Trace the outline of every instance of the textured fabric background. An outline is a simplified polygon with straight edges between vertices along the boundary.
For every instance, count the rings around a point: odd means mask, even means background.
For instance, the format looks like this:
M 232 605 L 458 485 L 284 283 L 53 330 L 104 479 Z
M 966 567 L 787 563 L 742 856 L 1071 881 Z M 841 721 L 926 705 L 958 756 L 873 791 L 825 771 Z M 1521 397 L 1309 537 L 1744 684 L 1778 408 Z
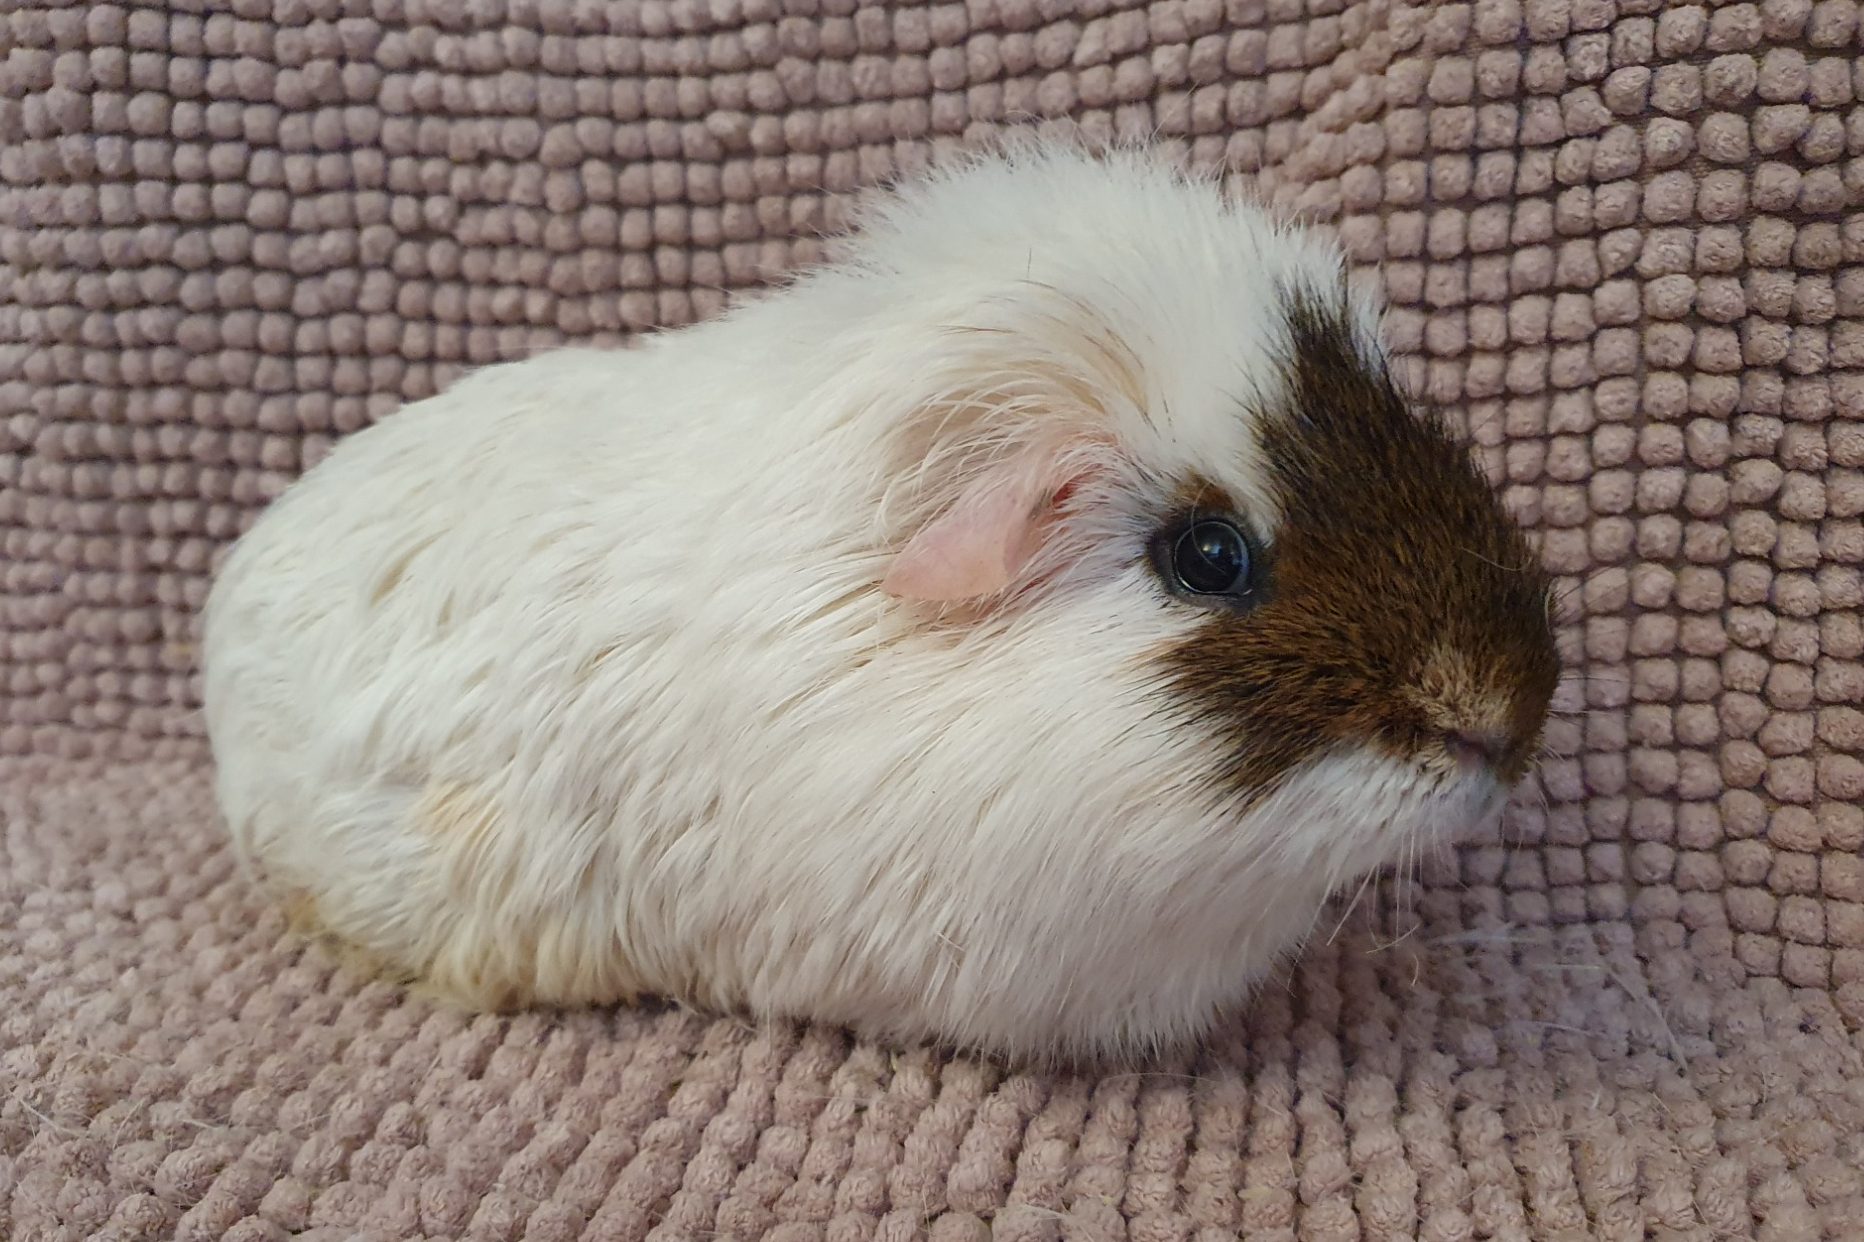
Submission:
M 52 5 L 0 0 L 0 1236 L 12 1238 L 879 1238 L 1664 1239 L 1857 1237 L 1864 1221 L 1864 636 L 1864 63 L 1854 0 L 1660 6 L 1652 0 L 1298 0 L 640 3 L 414 0 Z M 470 1020 L 410 1001 L 292 938 L 220 846 L 194 710 L 192 623 L 215 551 L 335 438 L 481 363 L 713 313 L 731 292 L 811 257 L 848 191 L 1030 115 L 1161 140 L 1335 226 L 1394 299 L 1393 333 L 1421 393 L 1460 412 L 1564 583 L 1576 680 L 1542 775 L 1498 842 L 1466 848 L 1405 901 L 1380 893 L 1191 1062 L 1097 1080 L 1009 1075 L 985 1065 L 654 1011 Z

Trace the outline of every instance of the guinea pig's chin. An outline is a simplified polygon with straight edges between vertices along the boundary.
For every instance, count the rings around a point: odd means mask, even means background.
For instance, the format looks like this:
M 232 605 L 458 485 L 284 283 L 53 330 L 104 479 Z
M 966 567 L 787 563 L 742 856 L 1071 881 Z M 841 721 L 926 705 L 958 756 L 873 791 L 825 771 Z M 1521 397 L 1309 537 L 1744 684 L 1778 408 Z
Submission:
M 1459 778 L 1440 793 L 1442 826 L 1438 833 L 1444 844 L 1460 843 L 1483 836 L 1495 828 L 1508 801 L 1511 788 L 1485 771 Z
M 1427 819 L 1434 818 L 1440 821 L 1439 835 L 1448 840 L 1462 840 L 1494 824 L 1507 802 L 1511 789 L 1487 769 L 1447 773 L 1433 772 L 1420 783 L 1415 793 L 1418 814 Z
M 1487 771 L 1443 772 L 1370 749 L 1343 748 L 1298 769 L 1248 816 L 1252 824 L 1279 838 L 1293 853 L 1313 858 L 1323 872 L 1337 876 L 1356 874 L 1417 857 L 1417 853 L 1493 834 L 1512 789 Z

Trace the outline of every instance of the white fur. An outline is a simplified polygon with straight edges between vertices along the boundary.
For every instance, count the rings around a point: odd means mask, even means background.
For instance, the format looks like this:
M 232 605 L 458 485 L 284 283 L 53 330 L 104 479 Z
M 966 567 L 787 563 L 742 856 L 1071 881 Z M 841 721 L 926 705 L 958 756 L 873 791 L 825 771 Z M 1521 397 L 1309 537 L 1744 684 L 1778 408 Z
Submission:
M 1397 857 L 1402 841 L 1497 813 L 1496 785 L 1360 753 L 1322 758 L 1245 814 L 1214 793 L 1215 730 L 1160 693 L 1153 659 L 1205 617 L 1162 596 L 1141 553 L 1149 522 L 1179 476 L 1198 470 L 1227 486 L 1270 540 L 1275 519 L 1249 416 L 1279 390 L 1285 284 L 1343 298 L 1336 252 L 1129 153 L 1100 163 L 1062 148 L 1025 147 L 950 170 L 878 209 L 848 260 L 717 320 L 620 352 L 564 351 L 485 370 L 347 440 L 266 512 L 225 562 L 206 613 L 206 703 L 222 804 L 240 850 L 336 932 L 474 1004 L 601 1002 L 646 993 L 1031 1055 L 1140 1051 L 1197 1035 L 1309 931 L 1329 890 Z M 1048 546 L 1039 582 L 975 616 L 891 598 L 878 588 L 894 551 L 993 456 L 1050 425 L 1098 434 L 1078 451 L 1108 469 L 1084 508 Z

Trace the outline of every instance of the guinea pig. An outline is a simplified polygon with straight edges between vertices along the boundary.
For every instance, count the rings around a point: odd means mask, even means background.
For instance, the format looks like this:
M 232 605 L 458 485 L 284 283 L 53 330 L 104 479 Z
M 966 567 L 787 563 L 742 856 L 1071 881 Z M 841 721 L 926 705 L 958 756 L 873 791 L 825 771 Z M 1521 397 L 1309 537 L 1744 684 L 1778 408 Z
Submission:
M 1134 1058 L 1194 1045 L 1303 942 L 1333 894 L 1427 842 L 1490 824 L 1533 762 L 1559 674 L 1546 580 L 1526 540 L 1442 419 L 1406 405 L 1338 247 L 1148 153 L 1030 140 L 943 162 L 868 204 L 830 262 L 714 319 L 616 350 L 564 349 L 485 368 L 345 439 L 264 511 L 222 562 L 203 617 L 203 696 L 220 804 L 239 857 L 319 927 L 397 973 L 475 1009 L 582 1006 L 646 998 L 1021 1059 Z

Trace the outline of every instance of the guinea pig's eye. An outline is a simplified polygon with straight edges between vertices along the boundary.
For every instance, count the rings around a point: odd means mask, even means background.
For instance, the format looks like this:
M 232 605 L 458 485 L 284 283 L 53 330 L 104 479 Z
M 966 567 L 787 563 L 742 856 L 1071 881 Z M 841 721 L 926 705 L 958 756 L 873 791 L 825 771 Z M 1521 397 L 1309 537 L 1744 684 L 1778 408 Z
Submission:
M 1228 521 L 1213 518 L 1200 520 L 1191 525 L 1180 535 L 1173 548 L 1172 569 L 1179 585 L 1189 592 L 1209 595 L 1234 593 L 1239 587 L 1245 587 L 1250 565 L 1249 549 L 1240 531 Z
M 1251 542 L 1238 521 L 1227 515 L 1195 514 L 1167 526 L 1154 543 L 1156 566 L 1173 593 L 1233 609 L 1250 602 L 1256 587 L 1256 555 Z

